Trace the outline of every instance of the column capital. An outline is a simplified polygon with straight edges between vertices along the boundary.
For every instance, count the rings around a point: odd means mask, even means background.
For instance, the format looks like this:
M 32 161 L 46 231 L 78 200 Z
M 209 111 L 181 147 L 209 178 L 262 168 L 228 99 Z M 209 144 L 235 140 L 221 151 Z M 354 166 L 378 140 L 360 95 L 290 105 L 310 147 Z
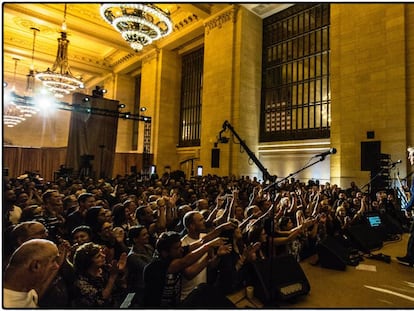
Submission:
M 230 7 L 223 10 L 219 12 L 215 15 L 205 21 L 204 25 L 207 36 L 213 29 L 218 28 L 222 28 L 223 24 L 228 23 L 226 22 L 231 22 L 235 23 L 237 19 L 237 16 L 238 6 L 234 5 L 231 5 Z
M 148 63 L 155 59 L 156 60 L 158 60 L 158 57 L 160 53 L 160 49 L 156 48 L 146 54 L 142 57 L 142 63 Z

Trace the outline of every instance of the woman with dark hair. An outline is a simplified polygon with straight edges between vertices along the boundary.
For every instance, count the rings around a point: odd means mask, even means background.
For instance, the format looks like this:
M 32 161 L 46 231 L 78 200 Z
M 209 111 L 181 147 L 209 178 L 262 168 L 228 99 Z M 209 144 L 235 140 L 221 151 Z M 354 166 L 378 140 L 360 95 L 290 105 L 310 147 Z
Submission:
M 101 206 L 95 206 L 90 208 L 89 208 L 86 213 L 85 220 L 85 224 L 91 228 L 92 232 L 92 239 L 94 239 L 99 231 L 100 231 L 102 225 L 106 220 L 105 216 L 106 214 L 106 209 Z
M 89 242 L 82 245 L 76 250 L 73 261 L 76 277 L 74 284 L 75 291 L 74 298 L 72 302 L 72 307 L 77 308 L 90 308 L 94 307 L 107 308 L 118 308 L 120 305 L 125 295 L 124 291 L 118 287 L 117 281 L 119 281 L 123 274 L 126 266 L 126 253 L 123 254 L 118 261 L 114 261 L 109 265 L 106 264 L 105 255 L 100 246 L 91 242 Z
M 137 226 L 131 227 L 128 233 L 128 238 L 132 246 L 127 259 L 127 267 L 128 273 L 127 278 L 128 292 L 135 292 L 134 302 L 134 306 L 139 307 L 142 303 L 144 288 L 143 274 L 144 268 L 152 260 L 154 252 L 154 247 L 149 244 L 149 234 L 147 228 L 141 224 Z
M 126 216 L 125 211 L 125 205 L 121 203 L 116 203 L 112 208 L 113 223 L 114 227 L 121 227 L 125 230 L 127 230 L 128 229 Z

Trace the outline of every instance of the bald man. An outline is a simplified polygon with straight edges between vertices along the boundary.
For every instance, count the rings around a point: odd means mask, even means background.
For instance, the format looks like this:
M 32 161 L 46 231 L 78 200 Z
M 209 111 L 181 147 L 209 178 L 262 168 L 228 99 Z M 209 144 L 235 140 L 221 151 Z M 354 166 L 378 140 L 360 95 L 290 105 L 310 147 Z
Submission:
M 48 287 L 59 269 L 58 258 L 59 254 L 57 246 L 51 241 L 43 239 L 32 239 L 21 244 L 12 255 L 4 273 L 3 292 L 3 304 L 5 308 L 38 308 L 38 292 L 43 291 L 45 287 Z

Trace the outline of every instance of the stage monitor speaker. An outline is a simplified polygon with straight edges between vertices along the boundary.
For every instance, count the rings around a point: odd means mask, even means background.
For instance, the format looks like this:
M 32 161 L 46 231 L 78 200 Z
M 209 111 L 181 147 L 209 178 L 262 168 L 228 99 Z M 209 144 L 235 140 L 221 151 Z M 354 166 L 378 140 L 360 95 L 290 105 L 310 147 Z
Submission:
M 290 255 L 274 257 L 273 259 L 261 260 L 254 262 L 253 267 L 255 272 L 253 277 L 254 295 L 265 304 L 280 300 L 287 300 L 310 293 L 310 285 L 301 267 L 294 257 Z
M 382 223 L 383 224 L 385 233 L 388 234 L 392 235 L 395 234 L 403 234 L 404 232 L 403 228 L 400 222 L 394 217 L 386 213 L 383 213 L 380 215 Z
M 206 283 L 202 283 L 195 287 L 181 304 L 179 308 L 186 309 L 235 309 L 236 307 L 227 297 L 214 286 Z
M 317 246 L 317 251 L 319 259 L 319 263 L 322 267 L 330 269 L 339 270 L 346 270 L 347 263 L 350 255 L 348 249 L 344 246 L 337 240 L 333 237 L 329 236 L 321 241 Z
M 381 151 L 381 142 L 379 141 L 370 141 L 368 142 L 361 142 L 361 171 L 370 171 L 379 167 L 380 157 Z
M 220 149 L 216 148 L 213 148 L 211 151 L 211 167 L 214 168 L 219 168 L 220 162 Z
M 370 253 L 371 249 L 372 250 L 380 249 L 383 245 L 383 240 L 380 232 L 372 228 L 367 224 L 356 224 L 350 226 L 347 230 L 350 239 L 355 248 L 360 250 L 366 253 Z

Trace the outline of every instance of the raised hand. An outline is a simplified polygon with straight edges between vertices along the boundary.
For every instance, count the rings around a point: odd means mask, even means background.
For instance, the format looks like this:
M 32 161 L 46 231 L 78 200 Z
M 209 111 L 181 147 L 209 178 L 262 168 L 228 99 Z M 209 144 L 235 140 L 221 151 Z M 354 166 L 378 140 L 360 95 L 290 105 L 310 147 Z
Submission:
M 216 238 L 206 243 L 208 246 L 213 247 L 218 247 L 225 244 L 225 240 L 223 238 L 219 237 Z
M 237 225 L 232 222 L 228 221 L 230 222 L 226 222 L 217 227 L 219 229 L 224 231 L 228 230 L 232 230 L 238 227 L 237 226 Z
M 121 271 L 125 270 L 127 262 L 127 253 L 123 252 L 120 256 L 120 257 L 117 263 L 117 268 L 120 272 Z
M 218 256 L 222 256 L 226 255 L 230 253 L 232 249 L 232 245 L 230 244 L 225 244 L 220 246 L 219 246 L 217 250 L 217 254 Z

